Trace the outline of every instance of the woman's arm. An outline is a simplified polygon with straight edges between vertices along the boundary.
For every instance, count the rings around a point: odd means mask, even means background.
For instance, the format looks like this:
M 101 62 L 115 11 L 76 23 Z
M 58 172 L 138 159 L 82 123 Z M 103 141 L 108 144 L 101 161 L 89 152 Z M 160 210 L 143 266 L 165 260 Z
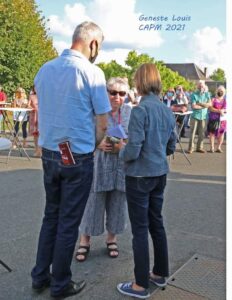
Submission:
M 131 113 L 128 130 L 128 143 L 121 150 L 119 154 L 119 157 L 123 159 L 125 161 L 130 161 L 135 160 L 138 158 L 145 139 L 145 134 L 144 127 L 146 115 L 145 111 L 142 107 L 138 106 L 133 108 Z
M 13 103 L 13 107 L 16 107 L 14 108 L 18 107 L 16 98 L 14 98 Z

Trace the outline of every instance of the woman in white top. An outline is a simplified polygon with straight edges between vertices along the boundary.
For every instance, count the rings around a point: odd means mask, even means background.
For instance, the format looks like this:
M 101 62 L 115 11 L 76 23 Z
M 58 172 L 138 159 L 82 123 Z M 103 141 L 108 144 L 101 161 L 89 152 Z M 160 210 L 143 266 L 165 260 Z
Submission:
M 27 146 L 26 142 L 27 136 L 27 128 L 28 118 L 28 114 L 27 112 L 23 112 L 17 111 L 18 112 L 14 112 L 14 123 L 15 137 L 18 133 L 19 129 L 20 122 L 21 123 L 23 136 L 23 147 L 25 147 Z M 16 90 L 13 106 L 16 108 L 27 108 L 28 106 L 28 100 L 24 89 L 20 87 Z M 16 147 L 15 144 L 14 147 Z

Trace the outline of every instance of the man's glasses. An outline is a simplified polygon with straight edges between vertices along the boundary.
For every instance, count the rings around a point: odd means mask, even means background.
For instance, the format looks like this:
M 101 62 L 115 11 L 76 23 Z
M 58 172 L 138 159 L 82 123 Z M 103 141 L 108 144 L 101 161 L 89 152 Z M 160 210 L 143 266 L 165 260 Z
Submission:
M 108 90 L 109 94 L 112 96 L 116 96 L 118 93 L 120 97 L 124 97 L 126 94 L 126 92 L 124 91 L 118 91 L 112 90 Z

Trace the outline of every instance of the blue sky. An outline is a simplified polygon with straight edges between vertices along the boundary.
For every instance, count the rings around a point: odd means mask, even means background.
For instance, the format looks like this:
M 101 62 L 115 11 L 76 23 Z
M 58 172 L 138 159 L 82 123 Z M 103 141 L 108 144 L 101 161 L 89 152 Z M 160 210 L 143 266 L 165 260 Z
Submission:
M 109 61 L 115 58 L 119 63 L 123 64 L 128 52 L 133 49 L 140 53 L 146 53 L 158 60 L 162 60 L 168 63 L 178 63 L 193 62 L 197 64 L 202 68 L 207 67 L 210 73 L 218 67 L 225 68 L 225 59 L 226 13 L 226 0 L 145 0 L 59 0 L 55 1 L 39 0 L 35 0 L 45 17 L 50 19 L 50 33 L 54 40 L 54 44 L 59 53 L 65 48 L 70 47 L 72 33 L 76 25 L 88 18 L 99 24 L 103 29 L 105 36 L 105 43 L 100 54 L 97 62 L 102 61 Z M 168 21 L 152 21 L 138 20 L 141 15 L 148 18 L 150 17 L 155 18 L 159 16 L 167 17 Z M 149 30 L 143 29 L 155 25 L 162 25 L 161 30 Z M 172 21 L 173 14 L 176 18 L 180 16 L 188 20 Z M 169 25 L 174 29 L 183 29 L 181 30 L 167 30 Z

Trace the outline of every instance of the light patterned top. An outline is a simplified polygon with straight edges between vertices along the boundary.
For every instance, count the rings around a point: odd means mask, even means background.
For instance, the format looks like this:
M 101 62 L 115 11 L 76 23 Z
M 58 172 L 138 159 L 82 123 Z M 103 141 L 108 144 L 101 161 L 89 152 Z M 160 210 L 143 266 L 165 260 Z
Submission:
M 119 157 L 118 153 L 111 153 L 105 152 L 99 149 L 95 150 L 94 163 L 94 171 L 92 189 L 95 192 L 99 192 L 115 190 L 125 192 L 125 182 L 124 163 Z M 116 113 L 113 118 L 112 113 L 109 113 L 108 120 L 108 129 L 109 129 L 120 123 L 127 134 L 128 132 L 128 127 L 130 115 L 132 107 L 128 104 L 123 104 L 120 110 Z

